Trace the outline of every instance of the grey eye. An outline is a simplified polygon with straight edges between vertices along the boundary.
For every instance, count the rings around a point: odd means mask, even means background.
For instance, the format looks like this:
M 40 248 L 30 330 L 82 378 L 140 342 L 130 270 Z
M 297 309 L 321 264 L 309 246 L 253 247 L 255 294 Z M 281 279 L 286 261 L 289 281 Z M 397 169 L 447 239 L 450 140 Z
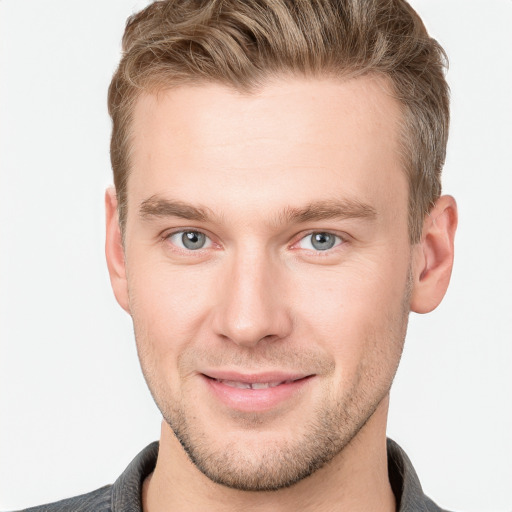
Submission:
M 196 231 L 189 230 L 191 231 L 183 231 L 177 232 L 171 235 L 169 239 L 173 244 L 183 249 L 190 250 L 192 251 L 202 249 L 210 246 L 211 242 L 209 238 L 203 233 Z
M 329 233 L 313 233 L 311 236 L 311 243 L 314 248 L 318 250 L 326 250 L 330 249 L 335 245 L 336 241 L 336 237 Z
M 182 242 L 185 247 L 190 250 L 196 250 L 202 248 L 204 245 L 206 240 L 206 236 L 202 233 L 192 231 L 188 232 L 184 232 L 182 235 Z
M 309 234 L 300 241 L 299 246 L 303 249 L 313 250 L 318 251 L 326 251 L 341 243 L 342 241 L 340 237 L 328 232 L 317 232 Z

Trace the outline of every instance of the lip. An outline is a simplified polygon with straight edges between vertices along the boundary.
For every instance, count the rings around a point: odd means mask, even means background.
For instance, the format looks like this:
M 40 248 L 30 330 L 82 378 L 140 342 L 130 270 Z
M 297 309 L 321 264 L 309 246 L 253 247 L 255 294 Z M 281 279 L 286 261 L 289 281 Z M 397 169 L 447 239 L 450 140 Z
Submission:
M 314 375 L 292 373 L 275 371 L 259 373 L 245 373 L 213 370 L 202 372 L 200 375 L 214 398 L 229 408 L 242 412 L 263 412 L 277 407 L 298 398 L 305 386 L 310 382 Z M 269 382 L 270 387 L 248 387 L 254 385 L 259 385 L 263 386 Z

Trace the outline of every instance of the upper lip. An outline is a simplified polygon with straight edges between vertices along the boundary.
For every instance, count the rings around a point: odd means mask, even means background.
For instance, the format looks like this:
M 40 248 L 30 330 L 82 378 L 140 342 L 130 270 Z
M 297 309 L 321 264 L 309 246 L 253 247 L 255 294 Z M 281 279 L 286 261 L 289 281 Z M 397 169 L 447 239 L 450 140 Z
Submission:
M 250 384 L 257 383 L 266 383 L 292 381 L 299 380 L 313 375 L 310 374 L 284 371 L 269 371 L 254 373 L 244 373 L 235 371 L 213 370 L 206 370 L 199 372 L 208 377 L 216 380 L 237 382 Z

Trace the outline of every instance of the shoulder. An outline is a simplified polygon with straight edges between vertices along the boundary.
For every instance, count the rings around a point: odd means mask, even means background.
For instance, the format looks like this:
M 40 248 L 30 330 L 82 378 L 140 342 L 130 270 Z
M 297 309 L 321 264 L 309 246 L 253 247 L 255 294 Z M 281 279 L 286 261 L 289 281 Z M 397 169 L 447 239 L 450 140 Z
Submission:
M 112 486 L 108 485 L 86 494 L 62 500 L 57 502 L 25 509 L 20 512 L 111 512 L 111 502 Z
M 142 511 L 141 501 L 142 485 L 145 479 L 154 469 L 156 463 L 159 447 L 159 442 L 154 442 L 141 451 L 130 463 L 113 485 L 107 485 L 92 492 L 53 503 L 25 509 L 18 512 L 106 512 L 131 510 L 132 511 Z
M 433 501 L 424 494 L 419 479 L 409 458 L 399 445 L 388 438 L 387 443 L 389 480 L 398 504 L 398 512 L 449 512 L 440 507 Z

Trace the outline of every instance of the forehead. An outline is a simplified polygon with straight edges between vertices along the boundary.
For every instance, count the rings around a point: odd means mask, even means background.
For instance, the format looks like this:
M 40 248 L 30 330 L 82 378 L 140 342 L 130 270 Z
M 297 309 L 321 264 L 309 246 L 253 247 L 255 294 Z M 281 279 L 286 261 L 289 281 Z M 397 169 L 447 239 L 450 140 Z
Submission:
M 390 88 L 384 79 L 376 76 L 367 76 L 348 80 L 282 78 L 249 95 L 218 84 L 184 86 L 140 96 L 135 107 L 132 129 L 131 175 L 128 181 L 128 202 L 140 203 L 152 195 L 168 196 L 186 201 L 214 202 L 211 192 L 215 188 L 215 199 L 225 202 L 226 206 L 239 202 L 248 208 L 264 201 L 267 205 L 287 199 L 298 204 L 313 200 L 331 199 L 339 194 L 368 202 L 389 200 L 398 180 L 404 186 L 404 175 L 401 171 L 398 144 L 400 109 L 398 103 L 388 92 Z

